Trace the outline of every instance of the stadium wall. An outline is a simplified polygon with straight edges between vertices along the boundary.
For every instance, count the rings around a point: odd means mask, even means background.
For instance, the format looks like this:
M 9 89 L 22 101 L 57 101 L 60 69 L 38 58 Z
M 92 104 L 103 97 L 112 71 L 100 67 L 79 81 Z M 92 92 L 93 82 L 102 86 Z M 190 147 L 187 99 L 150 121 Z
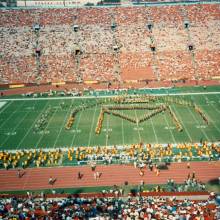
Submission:
M 111 3 L 96 4 L 102 2 L 101 0 L 17 0 L 17 7 L 44 7 L 48 8 L 59 7 L 82 7 L 87 5 L 90 7 L 95 7 L 93 6 L 100 7 L 121 6 L 132 6 L 130 5 L 137 6 L 153 6 L 157 5 L 160 6 L 167 5 L 171 5 L 188 4 L 186 5 L 193 4 L 201 4 L 214 3 L 212 4 L 220 3 L 220 0 L 208 0 L 204 1 L 196 0 L 183 1 L 179 0 L 166 0 L 162 1 L 158 0 L 152 1 L 144 1 L 121 0 L 120 3 L 115 3 L 109 4 Z

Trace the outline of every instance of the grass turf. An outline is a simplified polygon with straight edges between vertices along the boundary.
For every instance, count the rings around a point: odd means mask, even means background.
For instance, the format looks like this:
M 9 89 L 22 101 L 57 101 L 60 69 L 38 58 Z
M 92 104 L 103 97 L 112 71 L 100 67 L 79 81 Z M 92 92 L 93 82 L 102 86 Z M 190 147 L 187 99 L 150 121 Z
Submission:
M 208 93 L 199 95 L 189 95 L 185 96 L 182 94 L 174 97 L 194 101 L 208 117 L 210 123 L 207 126 L 198 113 L 194 112 L 193 108 L 174 104 L 170 105 L 183 127 L 183 132 L 178 132 L 168 112 L 161 113 L 142 123 L 136 124 L 112 115 L 105 114 L 101 133 L 99 135 L 95 134 L 95 129 L 97 124 L 97 120 L 100 112 L 100 106 L 97 105 L 77 113 L 76 118 L 70 131 L 65 129 L 66 122 L 73 108 L 85 103 L 95 103 L 96 99 L 92 98 L 62 99 L 64 98 L 41 100 L 37 99 L 29 100 L 7 100 L 6 104 L 0 108 L 0 150 L 15 149 L 47 148 L 81 146 L 88 146 L 123 145 L 142 142 L 147 143 L 168 143 L 191 142 L 198 142 L 202 140 L 206 140 L 211 142 L 220 140 L 220 122 L 219 118 L 220 110 L 220 98 L 219 94 L 213 94 L 209 93 L 209 89 L 203 91 Z M 35 133 L 33 128 L 37 121 L 48 108 L 53 108 L 54 110 L 50 116 L 42 132 Z M 130 111 L 126 110 L 121 110 L 122 113 L 127 114 L 132 117 L 140 117 L 147 111 L 139 110 Z M 218 86 L 210 91 L 220 91 Z M 61 108 L 63 102 L 65 107 Z M 163 90 L 165 94 L 168 92 Z

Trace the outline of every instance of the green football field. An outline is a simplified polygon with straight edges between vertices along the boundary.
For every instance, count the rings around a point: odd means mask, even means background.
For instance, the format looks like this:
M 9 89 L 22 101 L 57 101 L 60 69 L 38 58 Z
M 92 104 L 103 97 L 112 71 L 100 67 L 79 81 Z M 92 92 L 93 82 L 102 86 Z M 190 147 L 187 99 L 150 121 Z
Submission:
M 40 99 L 0 99 L 0 150 L 11 149 L 22 149 L 45 148 L 84 146 L 100 146 L 123 145 L 142 142 L 147 143 L 166 143 L 199 142 L 204 139 L 211 142 L 220 140 L 220 92 L 213 93 L 205 92 L 200 94 L 176 94 L 172 96 L 174 100 L 182 100 L 192 102 L 196 104 L 208 118 L 209 124 L 205 123 L 201 116 L 191 107 L 173 103 L 169 103 L 170 108 L 172 109 L 183 128 L 182 132 L 178 131 L 172 118 L 168 111 L 162 112 L 141 123 L 134 123 L 111 114 L 104 114 L 104 118 L 100 134 L 96 134 L 95 132 L 101 108 L 104 105 L 118 105 L 107 98 L 87 98 L 61 97 Z M 127 115 L 132 118 L 141 118 L 145 114 L 149 114 L 152 110 L 146 110 L 135 109 L 131 110 L 120 110 L 121 114 Z M 80 109 L 76 115 L 72 126 L 68 131 L 65 127 L 72 111 L 81 106 L 91 106 L 84 109 Z M 36 125 L 40 123 L 41 117 L 46 114 L 46 119 L 40 129 L 36 129 Z M 153 105 L 159 105 L 164 104 L 162 99 L 158 99 Z M 123 106 L 138 106 L 139 104 L 126 104 Z

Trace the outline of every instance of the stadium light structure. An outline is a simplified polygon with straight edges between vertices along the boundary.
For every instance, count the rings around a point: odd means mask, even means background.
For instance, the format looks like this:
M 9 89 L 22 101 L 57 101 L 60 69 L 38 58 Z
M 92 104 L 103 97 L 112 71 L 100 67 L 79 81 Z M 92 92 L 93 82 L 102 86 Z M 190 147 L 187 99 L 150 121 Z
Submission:
M 184 28 L 188 29 L 190 25 L 189 22 L 190 21 L 185 21 L 184 24 Z
M 148 30 L 151 31 L 153 27 L 153 24 L 151 23 L 149 23 L 146 25 Z
M 156 49 L 155 45 L 151 44 L 153 45 L 150 45 L 150 48 L 153 53 L 154 51 L 155 53 Z
M 41 49 L 40 48 L 36 48 L 35 52 L 38 57 L 42 56 L 41 55 Z
M 115 30 L 117 26 L 115 22 L 112 22 L 111 27 L 112 31 L 114 31 Z
M 79 26 L 77 25 L 73 25 L 73 30 L 74 32 L 78 32 L 79 28 Z
M 194 48 L 193 44 L 189 44 L 188 47 L 189 51 L 195 50 L 194 49 Z
M 33 27 L 34 31 L 39 31 L 40 29 L 40 24 L 34 24 Z

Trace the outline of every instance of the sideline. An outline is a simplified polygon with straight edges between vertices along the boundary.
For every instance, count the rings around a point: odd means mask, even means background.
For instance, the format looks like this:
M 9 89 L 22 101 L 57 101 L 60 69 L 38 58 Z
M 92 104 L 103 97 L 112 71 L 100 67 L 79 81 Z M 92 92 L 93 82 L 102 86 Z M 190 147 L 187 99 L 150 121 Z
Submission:
M 98 96 L 77 96 L 71 97 L 73 96 L 64 97 L 66 96 L 58 97 L 51 97 L 33 98 L 1 98 L 0 101 L 21 101 L 28 100 L 26 101 L 41 100 L 52 100 L 69 99 L 91 99 L 104 98 L 117 97 L 121 95 L 100 95 Z M 205 95 L 220 94 L 220 90 L 219 92 L 199 92 L 181 93 L 173 93 L 155 94 L 139 94 L 142 95 L 159 96 L 182 96 L 199 95 Z M 136 95 L 128 95 L 131 96 L 138 96 Z
M 5 152 L 15 153 L 19 151 L 32 151 L 36 150 L 38 152 L 41 150 L 45 151 L 43 152 L 56 151 L 60 150 L 63 152 L 68 152 L 69 149 L 74 149 L 75 152 L 77 150 L 79 146 L 67 146 L 63 147 L 61 146 L 59 147 L 49 147 L 43 148 L 45 147 L 34 148 L 30 148 L 12 149 L 4 149 Z M 116 145 L 117 149 L 120 150 L 128 149 L 130 145 Z M 184 142 L 184 144 L 188 144 L 202 146 L 202 144 L 198 142 L 193 142 L 195 143 L 189 142 Z M 168 143 L 160 143 L 162 144 L 152 144 L 152 146 L 157 145 L 159 145 L 163 147 L 167 147 Z M 215 144 L 220 145 L 220 142 L 218 141 L 214 142 L 207 142 L 207 146 L 208 144 L 209 146 L 214 143 Z M 105 146 L 95 145 L 93 146 L 86 146 L 95 149 L 98 147 L 107 147 L 104 145 Z M 182 143 L 169 143 L 170 144 L 175 148 L 176 147 Z M 108 149 L 116 148 L 115 147 L 115 145 L 107 145 Z M 144 143 L 144 145 L 148 144 L 149 143 Z M 0 153 L 2 150 L 3 149 L 0 149 Z

